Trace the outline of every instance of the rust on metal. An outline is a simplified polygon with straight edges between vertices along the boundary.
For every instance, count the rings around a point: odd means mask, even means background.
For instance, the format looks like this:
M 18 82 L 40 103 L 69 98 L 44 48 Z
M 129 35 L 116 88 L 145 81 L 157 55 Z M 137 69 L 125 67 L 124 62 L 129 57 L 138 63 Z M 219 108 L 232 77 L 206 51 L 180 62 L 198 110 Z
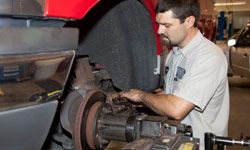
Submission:
M 84 90 L 88 90 L 95 89 L 96 87 L 95 82 L 95 78 L 92 72 L 91 66 L 89 64 L 89 60 L 86 58 L 81 59 L 77 60 L 77 63 L 75 71 L 76 77 L 76 81 L 75 86 L 79 86 L 80 88 Z
M 75 149 L 78 150 L 83 150 L 85 146 L 86 147 L 93 146 L 93 144 L 87 145 L 92 142 L 87 142 L 88 136 L 86 133 L 87 129 L 89 129 L 85 127 L 90 125 L 87 125 L 88 111 L 89 109 L 91 113 L 91 111 L 94 112 L 97 108 L 99 104 L 100 103 L 104 103 L 104 102 L 106 99 L 105 95 L 99 90 L 93 89 L 95 90 L 89 90 L 83 98 L 82 96 L 82 99 L 78 108 L 74 122 L 73 137 L 75 144 Z M 94 106 L 93 110 L 90 110 L 91 109 L 93 105 L 95 105 Z M 89 113 L 93 115 L 95 114 Z M 91 117 L 92 116 L 88 117 L 91 118 Z M 89 132 L 88 134 L 90 134 Z M 92 137 L 91 139 L 93 139 Z
M 86 130 L 87 142 L 90 148 L 92 149 L 96 149 L 94 142 L 94 140 L 95 136 L 93 132 L 93 128 L 95 125 L 96 124 L 95 119 L 98 109 L 101 107 L 103 103 L 100 101 L 98 102 L 96 102 L 91 108 L 88 114 L 86 125 Z

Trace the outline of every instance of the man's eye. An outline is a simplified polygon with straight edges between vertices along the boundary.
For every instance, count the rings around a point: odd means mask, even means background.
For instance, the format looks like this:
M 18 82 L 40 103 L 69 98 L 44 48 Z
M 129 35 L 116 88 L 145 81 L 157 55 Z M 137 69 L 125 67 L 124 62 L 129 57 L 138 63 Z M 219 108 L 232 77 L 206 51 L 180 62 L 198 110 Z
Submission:
M 163 25 L 167 28 L 169 28 L 171 26 L 169 25 Z

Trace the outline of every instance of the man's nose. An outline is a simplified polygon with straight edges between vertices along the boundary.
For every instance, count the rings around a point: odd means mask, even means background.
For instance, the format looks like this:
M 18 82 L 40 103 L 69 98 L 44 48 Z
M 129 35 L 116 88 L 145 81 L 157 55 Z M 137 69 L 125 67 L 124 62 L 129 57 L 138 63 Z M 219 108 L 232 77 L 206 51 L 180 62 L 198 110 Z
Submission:
M 159 35 L 164 34 L 165 30 L 163 25 L 159 25 L 158 32 L 157 32 Z

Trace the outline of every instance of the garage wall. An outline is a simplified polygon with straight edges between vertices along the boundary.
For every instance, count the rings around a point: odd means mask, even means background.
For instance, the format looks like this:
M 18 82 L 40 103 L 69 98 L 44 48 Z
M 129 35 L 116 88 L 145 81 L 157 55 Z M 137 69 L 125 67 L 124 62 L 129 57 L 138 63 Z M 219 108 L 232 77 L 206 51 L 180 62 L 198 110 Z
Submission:
M 212 0 L 200 0 L 201 14 L 206 15 L 210 15 L 214 16 L 215 15 L 214 6 L 214 1 Z
M 250 22 L 250 11 L 237 11 L 239 12 L 234 12 L 233 15 L 233 25 L 234 29 L 239 29 L 246 25 L 248 22 L 249 20 Z

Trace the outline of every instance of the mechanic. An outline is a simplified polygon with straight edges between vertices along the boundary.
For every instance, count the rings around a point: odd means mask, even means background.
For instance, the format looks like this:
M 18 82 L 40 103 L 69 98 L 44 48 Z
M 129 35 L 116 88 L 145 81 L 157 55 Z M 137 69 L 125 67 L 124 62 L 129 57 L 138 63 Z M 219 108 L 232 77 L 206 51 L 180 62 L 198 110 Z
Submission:
M 164 91 L 155 94 L 149 93 L 136 89 L 132 89 L 127 92 L 123 92 L 119 93 L 121 97 L 125 97 L 135 102 L 141 102 L 160 115 L 167 116 L 174 119 L 180 120 L 184 123 L 192 126 L 193 130 L 193 136 L 200 138 L 200 149 L 204 149 L 204 132 L 210 132 L 222 136 L 227 136 L 229 113 L 229 92 L 227 74 L 227 61 L 221 49 L 202 35 L 197 27 L 200 13 L 200 6 L 198 0 L 159 0 L 157 10 L 156 20 L 159 25 L 158 33 L 163 41 L 173 46 L 173 50 L 168 54 L 165 65 L 164 87 Z

